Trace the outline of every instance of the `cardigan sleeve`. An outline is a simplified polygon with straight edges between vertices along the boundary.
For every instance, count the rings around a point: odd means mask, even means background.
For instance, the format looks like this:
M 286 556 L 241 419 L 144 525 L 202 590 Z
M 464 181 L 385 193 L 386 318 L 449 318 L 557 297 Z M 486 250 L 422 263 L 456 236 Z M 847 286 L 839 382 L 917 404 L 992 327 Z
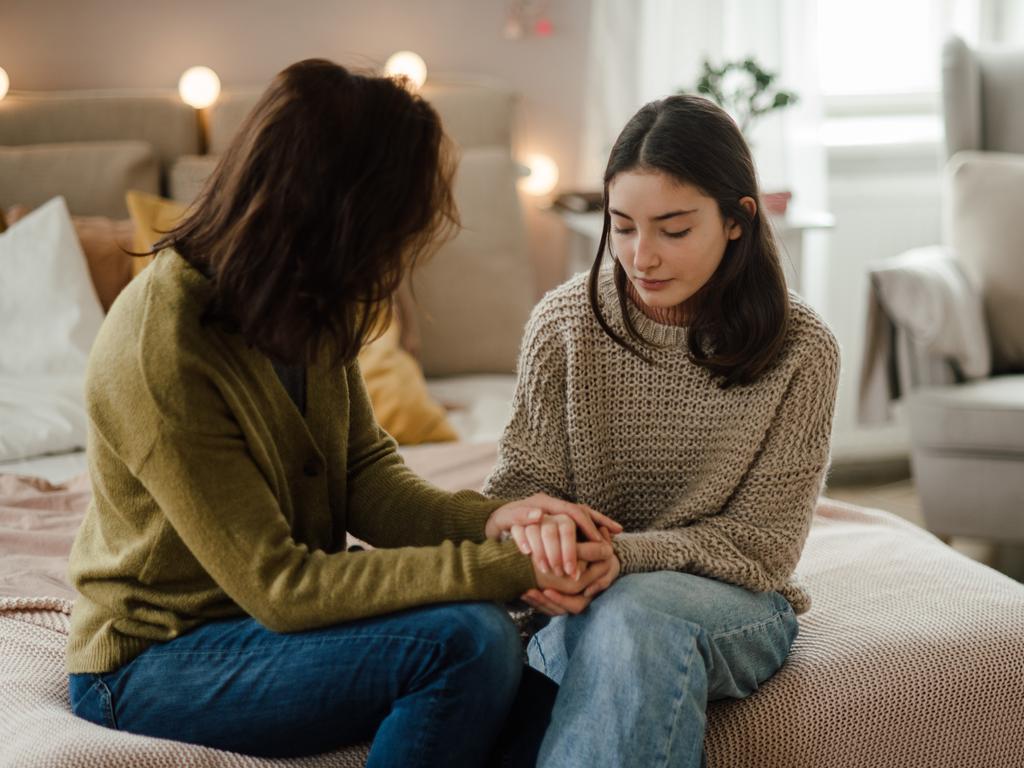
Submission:
M 756 591 L 781 590 L 794 572 L 809 531 L 812 515 L 829 462 L 830 439 L 839 365 L 838 346 L 829 334 L 814 355 L 807 356 L 792 378 L 755 461 L 722 509 L 682 527 L 621 534 L 613 542 L 624 574 L 660 570 L 675 570 L 713 577 Z
M 512 600 L 535 584 L 531 563 L 511 542 L 445 542 L 437 546 L 329 553 L 298 542 L 270 487 L 250 455 L 247 442 L 230 419 L 207 419 L 202 434 L 163 423 L 137 476 L 190 553 L 215 582 L 237 605 L 267 628 L 282 632 L 299 631 L 433 603 L 466 600 Z
M 490 496 L 523 497 L 540 492 L 562 499 L 575 500 L 575 485 L 572 478 L 566 415 L 567 400 L 566 395 L 567 352 L 554 324 L 543 316 L 542 307 L 537 307 L 527 327 L 520 352 L 511 416 L 500 439 L 497 464 L 485 482 L 483 492 Z
M 421 478 L 407 466 L 398 451 L 395 441 L 377 424 L 357 362 L 347 368 L 349 415 L 347 473 L 346 526 L 351 533 L 376 547 L 436 545 L 449 540 L 483 542 L 485 524 L 491 512 L 505 503 L 505 499 L 489 499 L 473 491 L 447 492 Z

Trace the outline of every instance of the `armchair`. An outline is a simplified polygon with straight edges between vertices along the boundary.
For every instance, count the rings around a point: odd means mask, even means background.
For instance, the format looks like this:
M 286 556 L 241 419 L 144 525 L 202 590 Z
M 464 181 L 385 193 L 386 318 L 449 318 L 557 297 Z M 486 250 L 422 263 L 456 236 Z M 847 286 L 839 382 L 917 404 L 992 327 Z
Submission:
M 988 349 L 962 349 L 960 360 L 938 354 L 949 370 L 944 376 L 903 381 L 910 429 L 912 467 L 927 529 L 941 536 L 969 536 L 992 540 L 1024 542 L 1024 211 L 1019 202 L 1024 192 L 1024 51 L 974 51 L 954 37 L 943 48 L 943 100 L 947 147 L 945 230 L 949 250 L 933 248 L 931 269 L 944 258 L 960 267 L 961 285 L 971 295 L 966 302 L 945 304 L 964 314 L 957 322 L 971 324 L 964 307 L 980 306 L 974 345 L 987 345 Z M 887 269 L 884 264 L 871 274 L 876 295 L 884 290 Z M 989 364 L 966 371 L 959 363 L 971 352 Z M 949 325 L 948 316 L 934 318 L 937 326 Z M 927 287 L 918 284 L 918 295 L 930 293 Z M 901 274 L 915 273 L 912 267 Z

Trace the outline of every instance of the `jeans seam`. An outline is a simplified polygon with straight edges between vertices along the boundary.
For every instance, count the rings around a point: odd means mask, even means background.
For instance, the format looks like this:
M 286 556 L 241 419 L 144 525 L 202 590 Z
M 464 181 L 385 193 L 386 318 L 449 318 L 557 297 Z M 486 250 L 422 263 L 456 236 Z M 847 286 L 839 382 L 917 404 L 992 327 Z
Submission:
M 780 611 L 768 618 L 760 621 L 739 627 L 727 630 L 710 635 L 710 639 L 714 641 L 735 635 L 741 634 L 755 630 L 762 629 L 772 624 L 777 622 L 785 616 L 786 612 Z
M 543 648 L 543 644 L 539 638 L 539 632 L 533 639 L 536 645 L 544 667 L 544 674 L 550 678 L 548 662 Z
M 671 747 L 680 718 L 680 712 L 687 693 L 689 689 L 689 684 L 678 689 L 673 704 L 673 709 L 672 724 L 669 733 L 669 737 L 666 745 L 665 752 L 664 766 L 670 765 L 671 757 Z M 697 637 L 690 646 L 690 651 L 686 661 L 687 678 L 692 674 L 693 664 L 692 664 L 697 644 Z
M 103 715 L 105 720 L 104 726 L 118 731 L 117 721 L 114 712 L 112 693 L 104 680 L 102 676 L 98 675 L 92 687 L 96 689 L 102 704 Z

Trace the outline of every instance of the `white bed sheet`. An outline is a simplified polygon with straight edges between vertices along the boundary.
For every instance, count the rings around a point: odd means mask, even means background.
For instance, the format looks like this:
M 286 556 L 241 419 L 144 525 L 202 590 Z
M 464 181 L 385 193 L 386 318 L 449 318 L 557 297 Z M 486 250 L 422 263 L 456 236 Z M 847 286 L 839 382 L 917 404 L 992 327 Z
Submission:
M 427 388 L 431 395 L 448 409 L 448 419 L 461 440 L 467 442 L 496 442 L 500 437 L 511 415 L 511 407 L 515 384 L 515 375 L 492 374 L 463 376 L 448 378 L 427 380 Z

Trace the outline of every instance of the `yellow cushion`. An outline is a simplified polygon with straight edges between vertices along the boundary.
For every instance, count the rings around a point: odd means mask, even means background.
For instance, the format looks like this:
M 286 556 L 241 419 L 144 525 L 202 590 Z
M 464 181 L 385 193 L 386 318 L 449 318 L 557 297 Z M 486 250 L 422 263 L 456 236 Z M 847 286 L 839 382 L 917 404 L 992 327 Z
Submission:
M 400 327 L 393 321 L 383 335 L 363 348 L 359 355 L 359 363 L 378 423 L 401 444 L 411 444 L 457 440 L 458 436 L 449 423 L 444 408 L 432 398 L 427 390 L 422 370 L 416 360 L 400 346 Z
M 134 248 L 136 252 L 149 251 L 158 240 L 177 224 L 187 210 L 187 205 L 151 194 L 133 190 L 126 193 L 126 203 L 134 229 Z M 147 258 L 137 258 L 133 260 L 133 274 L 137 274 L 151 261 L 152 257 Z
M 445 409 L 429 395 L 421 369 L 416 359 L 400 346 L 401 332 L 398 322 L 392 322 L 386 332 L 359 352 L 359 361 L 378 423 L 401 444 L 410 444 L 457 440 L 457 435 L 447 420 Z M 135 230 L 134 248 L 138 252 L 147 251 L 181 219 L 188 207 L 184 204 L 142 192 L 129 191 L 126 196 L 127 205 Z M 135 274 L 145 267 L 149 260 L 135 259 Z

